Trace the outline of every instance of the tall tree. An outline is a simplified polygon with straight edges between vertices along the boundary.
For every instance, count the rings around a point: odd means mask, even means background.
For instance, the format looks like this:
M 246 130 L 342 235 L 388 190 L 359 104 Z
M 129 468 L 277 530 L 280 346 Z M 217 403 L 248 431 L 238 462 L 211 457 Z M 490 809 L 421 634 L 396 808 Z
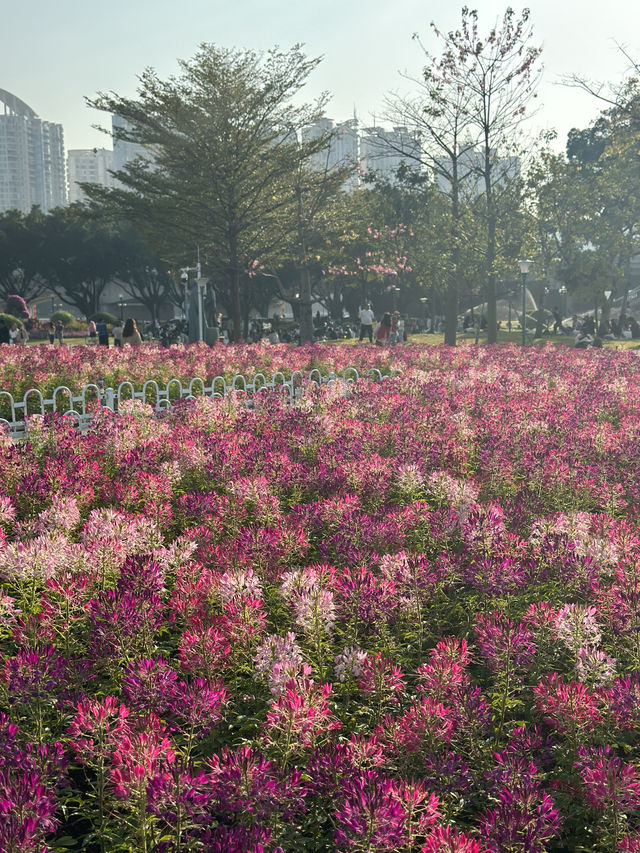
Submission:
M 627 126 L 634 131 L 640 131 L 640 61 L 631 55 L 623 45 L 617 44 L 618 50 L 627 63 L 627 69 L 621 81 L 604 83 L 576 73 L 566 76 L 563 81 L 566 86 L 577 88 L 591 95 L 601 102 L 608 114 L 626 122 Z
M 45 228 L 46 217 L 38 207 L 34 207 L 27 215 L 17 211 L 8 211 L 0 216 L 0 299 L 5 300 L 11 294 L 18 294 L 27 302 L 32 302 L 48 290 L 48 283 L 43 274 L 43 254 L 45 247 Z
M 422 49 L 426 62 L 420 78 L 408 77 L 418 88 L 418 94 L 403 98 L 396 94 L 387 98 L 387 116 L 395 123 L 409 125 L 408 144 L 400 136 L 400 145 L 395 147 L 406 158 L 415 161 L 418 168 L 426 166 L 435 176 L 437 189 L 446 199 L 450 212 L 448 230 L 449 246 L 448 271 L 445 292 L 445 343 L 452 346 L 456 344 L 459 297 L 462 286 L 463 272 L 461 262 L 463 235 L 462 222 L 465 190 L 471 173 L 469 154 L 474 149 L 468 90 L 452 82 L 451 69 L 456 60 L 451 47 L 447 45 L 440 56 L 432 55 L 415 34 L 414 38 Z M 394 147 L 394 143 L 387 136 L 384 143 Z
M 127 295 L 143 304 L 154 321 L 158 318 L 161 305 L 173 301 L 175 296 L 175 286 L 165 264 L 156 256 L 149 251 L 140 239 L 140 235 L 128 226 L 120 226 L 114 236 L 116 252 L 118 257 L 117 268 L 117 275 L 121 288 Z
M 206 272 L 225 278 L 228 285 L 228 299 L 236 338 L 241 333 L 242 291 L 251 263 L 286 242 L 296 229 L 295 193 L 291 193 L 291 175 L 327 145 L 323 137 L 302 143 L 297 132 L 320 116 L 325 98 L 312 105 L 291 105 L 320 59 L 308 59 L 297 45 L 285 53 L 275 49 L 263 54 L 202 44 L 193 59 L 180 62 L 180 75 L 162 81 L 151 68 L 142 74 L 136 99 L 103 93 L 88 102 L 92 107 L 120 115 L 127 123 L 120 132 L 123 139 L 145 145 L 150 155 L 128 165 L 118 176 L 125 189 L 108 191 L 100 188 L 86 188 L 94 201 L 119 209 L 130 222 L 152 224 L 157 245 L 151 247 L 180 267 L 193 258 L 196 246 L 202 247 L 211 267 Z
M 289 240 L 273 246 L 271 252 L 256 258 L 253 263 L 254 268 L 269 269 L 272 281 L 277 287 L 279 296 L 291 303 L 300 323 L 300 343 L 313 342 L 313 321 L 312 308 L 315 286 L 314 274 L 320 269 L 314 260 L 313 249 L 320 239 L 320 233 L 326 225 L 325 214 L 339 204 L 345 182 L 354 170 L 354 164 L 338 165 L 330 168 L 322 156 L 322 151 L 313 165 L 306 161 L 299 163 L 297 171 L 292 173 L 289 191 L 295 203 L 289 210 L 294 222 L 285 228 L 291 232 Z M 295 264 L 296 274 L 294 282 L 286 283 L 286 276 L 281 275 L 277 270 L 288 262 Z
M 67 208 L 58 208 L 47 216 L 44 223 L 46 250 L 43 267 L 50 288 L 66 304 L 77 308 L 84 316 L 89 317 L 99 311 L 101 296 L 109 282 L 117 275 L 120 259 L 113 229 L 88 218 L 81 205 L 73 205 Z
M 535 68 L 542 49 L 531 45 L 532 30 L 529 24 L 529 10 L 525 8 L 519 18 L 510 6 L 505 12 L 499 25 L 495 25 L 484 39 L 480 37 L 477 12 L 464 6 L 460 28 L 447 34 L 433 27 L 443 46 L 444 69 L 449 91 L 465 93 L 464 116 L 477 140 L 480 154 L 473 162 L 473 167 L 483 183 L 486 221 L 486 240 L 485 251 L 488 340 L 490 344 L 497 340 L 496 287 L 500 207 L 498 201 L 498 190 L 511 180 L 514 174 L 513 139 L 526 114 L 528 105 L 534 97 L 539 73 Z

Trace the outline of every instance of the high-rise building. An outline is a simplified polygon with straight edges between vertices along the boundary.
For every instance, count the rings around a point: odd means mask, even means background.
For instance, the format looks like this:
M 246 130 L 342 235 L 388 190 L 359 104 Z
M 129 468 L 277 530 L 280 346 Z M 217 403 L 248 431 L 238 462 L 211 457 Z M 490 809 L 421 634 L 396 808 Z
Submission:
M 485 191 L 485 156 L 484 151 L 478 148 L 468 147 L 460 155 L 457 162 L 459 189 L 462 196 L 471 199 L 479 198 Z M 492 152 L 492 165 L 491 170 L 492 182 L 495 187 L 503 187 L 520 177 L 520 159 L 514 156 L 498 157 Z M 437 185 L 442 192 L 448 194 L 451 189 L 450 173 L 452 168 L 450 159 L 440 158 L 435 161 Z
M 112 122 L 113 152 L 113 168 L 116 172 L 122 170 L 126 164 L 141 157 L 146 159 L 150 159 L 150 155 L 148 149 L 143 145 L 123 139 L 122 135 L 132 132 L 133 127 L 128 121 L 117 115 L 112 115 Z
M 69 204 L 83 201 L 86 196 L 79 184 L 85 183 L 94 184 L 108 188 L 112 188 L 116 185 L 111 173 L 113 169 L 113 151 L 109 149 L 74 149 L 68 151 L 67 160 L 67 168 L 69 188 Z
M 327 135 L 329 139 L 326 149 L 318 152 L 313 159 L 313 164 L 316 169 L 330 171 L 348 166 L 352 166 L 354 170 L 353 175 L 348 178 L 345 183 L 345 189 L 355 189 L 359 183 L 359 177 L 356 171 L 359 157 L 359 148 L 358 127 L 356 118 L 335 125 L 332 119 L 321 118 L 302 130 L 302 141 L 310 141 Z
M 34 110 L 16 96 L 4 90 L 0 90 L 0 104 L 3 108 L 0 114 L 0 212 L 15 209 L 25 213 L 29 212 L 32 206 L 37 205 L 46 213 L 67 203 L 66 191 L 64 141 L 62 125 L 41 120 Z
M 360 141 L 360 162 L 362 170 L 366 173 L 374 173 L 392 182 L 395 181 L 399 168 L 403 165 L 412 170 L 420 169 L 416 156 L 419 150 L 419 145 L 406 127 L 395 127 L 391 131 L 376 127 L 364 128 Z

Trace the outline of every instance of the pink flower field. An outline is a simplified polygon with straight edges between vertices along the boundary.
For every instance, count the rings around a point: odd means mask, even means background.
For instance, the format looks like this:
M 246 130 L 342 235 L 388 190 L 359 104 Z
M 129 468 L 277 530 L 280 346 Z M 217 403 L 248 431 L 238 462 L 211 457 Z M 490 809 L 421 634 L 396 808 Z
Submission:
M 102 379 L 105 384 L 115 387 L 121 382 L 128 381 L 139 387 L 148 379 L 165 384 L 173 377 L 183 381 L 198 377 L 208 382 L 218 375 L 230 379 L 238 373 L 249 378 L 260 372 L 269 377 L 279 370 L 288 378 L 295 369 L 307 374 L 312 370 L 340 372 L 351 366 L 363 373 L 372 368 L 377 368 L 386 374 L 404 364 L 406 359 L 399 350 L 319 344 L 301 347 L 261 344 L 212 347 L 197 345 L 178 345 L 165 349 L 152 345 L 138 347 L 108 348 L 87 346 L 63 347 L 36 346 L 30 347 L 6 347 L 0 359 L 0 391 L 6 391 L 20 399 L 28 388 L 37 388 L 49 395 L 57 386 L 66 386 L 75 393 L 84 386 Z M 416 366 L 432 364 L 431 348 L 415 346 L 406 348 L 412 351 L 410 362 Z
M 241 395 L 181 402 L 159 416 L 140 403 L 127 403 L 118 415 L 102 409 L 84 435 L 66 417 L 31 418 L 27 442 L 2 441 L 0 498 L 0 850 L 9 853 L 60 851 L 175 853 L 375 853 L 512 853 L 640 851 L 640 367 L 636 352 L 518 348 L 241 347 L 209 349 L 197 346 L 165 350 L 27 349 L 0 355 L 0 389 L 20 394 L 28 387 L 80 386 L 100 375 L 108 382 L 318 369 L 324 372 L 377 367 L 389 378 L 308 387 L 292 406 L 279 393 L 257 395 L 249 408 Z

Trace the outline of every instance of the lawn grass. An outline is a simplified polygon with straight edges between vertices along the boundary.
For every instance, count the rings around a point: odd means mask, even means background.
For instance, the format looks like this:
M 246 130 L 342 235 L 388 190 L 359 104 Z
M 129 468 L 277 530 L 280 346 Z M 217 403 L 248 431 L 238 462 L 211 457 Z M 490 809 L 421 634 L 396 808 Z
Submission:
M 538 347 L 549 344 L 574 348 L 574 339 L 572 335 L 551 335 L 533 339 L 528 335 L 526 345 Z M 419 333 L 409 335 L 407 343 L 412 344 L 438 345 L 444 343 L 444 333 L 434 334 Z M 623 350 L 640 348 L 640 343 L 636 340 L 613 340 L 603 342 L 603 347 L 608 349 Z M 498 344 L 510 343 L 521 344 L 521 332 L 517 330 L 512 332 L 498 330 Z M 458 343 L 475 344 L 476 339 L 475 332 L 471 333 L 458 333 L 457 338 Z M 354 346 L 360 345 L 360 341 L 356 338 L 329 342 L 341 345 Z M 486 345 L 487 341 L 486 333 L 482 333 L 478 340 L 478 345 Z

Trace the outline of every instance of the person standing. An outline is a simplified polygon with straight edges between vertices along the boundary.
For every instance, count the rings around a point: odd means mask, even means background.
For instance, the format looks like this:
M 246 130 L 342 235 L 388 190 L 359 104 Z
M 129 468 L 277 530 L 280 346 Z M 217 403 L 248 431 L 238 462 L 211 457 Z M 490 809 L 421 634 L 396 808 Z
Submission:
M 389 344 L 391 329 L 391 314 L 386 311 L 376 331 L 376 344 L 381 345 Z
M 125 322 L 122 334 L 122 345 L 128 344 L 132 346 L 140 346 L 142 343 L 142 339 L 137 327 L 135 320 L 132 318 L 128 318 Z
M 396 309 L 391 316 L 391 320 L 389 341 L 392 346 L 398 342 L 398 325 L 400 318 L 400 314 Z
M 109 338 L 108 329 L 106 324 L 102 319 L 96 324 L 96 328 L 98 340 L 98 345 L 109 347 Z
M 121 321 L 118 321 L 113 327 L 112 332 L 113 338 L 113 342 L 115 347 L 122 347 L 122 342 L 123 326 Z
M 95 344 L 97 340 L 97 329 L 95 321 L 91 320 L 88 323 L 88 338 L 90 344 Z
M 359 341 L 362 341 L 367 334 L 370 343 L 373 343 L 373 330 L 374 314 L 367 302 L 361 309 L 359 313 L 360 327 L 360 332 Z
M 64 328 L 62 323 L 59 319 L 55 324 L 55 336 L 57 341 L 59 345 L 62 345 L 63 343 Z
M 47 329 L 48 333 L 48 339 L 51 346 L 55 343 L 55 335 L 56 327 L 54 321 L 49 321 Z

